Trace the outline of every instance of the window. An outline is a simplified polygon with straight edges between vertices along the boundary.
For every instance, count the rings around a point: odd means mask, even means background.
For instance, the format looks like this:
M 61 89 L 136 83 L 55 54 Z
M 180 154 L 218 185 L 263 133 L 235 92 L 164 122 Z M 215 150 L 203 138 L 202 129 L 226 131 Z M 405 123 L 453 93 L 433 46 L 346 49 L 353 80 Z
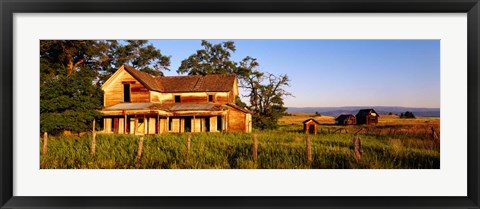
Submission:
M 213 95 L 208 95 L 208 102 L 213 102 Z
M 124 97 L 123 95 L 124 102 L 130 102 L 130 84 L 124 84 Z
M 175 103 L 180 103 L 181 101 L 181 99 L 179 95 L 174 96 L 174 99 Z

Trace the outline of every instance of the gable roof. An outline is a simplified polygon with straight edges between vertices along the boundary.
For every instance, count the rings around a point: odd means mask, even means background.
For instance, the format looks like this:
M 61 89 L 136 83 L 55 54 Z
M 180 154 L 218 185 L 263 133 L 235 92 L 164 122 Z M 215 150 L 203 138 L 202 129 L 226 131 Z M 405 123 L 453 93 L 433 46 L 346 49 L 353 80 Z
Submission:
M 151 75 L 145 72 L 140 71 L 135 69 L 135 68 L 125 65 L 123 65 L 124 69 L 130 74 L 137 80 L 146 88 L 150 90 L 162 92 L 164 89 L 161 83 L 160 83 Z
M 339 120 L 340 121 L 348 119 L 350 117 L 356 117 L 354 115 L 350 114 L 343 114 L 339 116 L 334 120 Z
M 314 119 L 313 118 L 309 118 L 311 119 L 308 119 L 302 122 L 304 123 L 304 124 L 310 121 L 312 121 L 319 125 L 320 125 L 320 123 Z
M 378 113 L 373 109 L 361 109 L 356 115 L 356 117 L 364 117 L 366 116 L 372 112 L 378 115 Z

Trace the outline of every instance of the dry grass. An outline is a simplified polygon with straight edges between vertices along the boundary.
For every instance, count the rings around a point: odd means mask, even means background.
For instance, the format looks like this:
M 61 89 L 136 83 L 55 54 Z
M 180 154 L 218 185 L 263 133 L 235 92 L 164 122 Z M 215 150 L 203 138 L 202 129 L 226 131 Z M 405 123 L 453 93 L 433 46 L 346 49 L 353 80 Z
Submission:
M 302 124 L 302 122 L 310 118 L 312 118 L 319 122 L 319 123 L 326 124 L 334 124 L 335 122 L 335 117 L 329 116 L 316 116 L 315 114 L 301 113 L 296 113 L 288 116 L 284 116 L 278 120 L 281 125 L 283 124 L 286 125 L 291 125 Z

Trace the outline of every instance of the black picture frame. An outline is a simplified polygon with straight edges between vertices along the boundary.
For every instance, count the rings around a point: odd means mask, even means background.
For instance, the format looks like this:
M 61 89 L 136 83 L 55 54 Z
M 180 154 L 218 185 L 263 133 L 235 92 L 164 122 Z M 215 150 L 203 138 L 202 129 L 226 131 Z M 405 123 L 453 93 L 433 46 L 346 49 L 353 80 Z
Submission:
M 0 133 L 0 202 L 1 208 L 189 208 L 374 208 L 479 208 L 479 155 L 480 149 L 478 141 L 479 133 L 479 85 L 480 35 L 479 22 L 480 7 L 479 0 L 410 0 L 406 1 L 394 0 L 298 0 L 258 0 L 254 1 L 244 0 L 232 0 L 228 1 L 216 0 L 145 0 L 141 1 L 127 0 L 88 0 L 84 1 L 48 0 L 0 0 L 1 18 L 1 54 L 0 58 L 1 70 L 0 116 L 1 120 Z M 137 13 L 199 13 L 203 12 L 224 13 L 257 13 L 261 12 L 272 13 L 324 13 L 463 13 L 467 13 L 468 41 L 468 145 L 467 151 L 468 157 L 468 195 L 464 197 L 338 197 L 31 197 L 13 196 L 13 120 L 13 68 L 13 13 L 118 13 L 116 12 Z

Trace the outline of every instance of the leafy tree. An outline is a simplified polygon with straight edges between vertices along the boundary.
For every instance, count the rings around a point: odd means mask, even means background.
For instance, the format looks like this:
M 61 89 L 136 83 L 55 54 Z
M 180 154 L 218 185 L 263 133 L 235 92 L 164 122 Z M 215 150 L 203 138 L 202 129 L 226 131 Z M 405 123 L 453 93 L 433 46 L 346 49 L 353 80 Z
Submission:
M 230 60 L 231 54 L 235 52 L 236 50 L 234 42 L 230 41 L 224 42 L 220 44 L 212 44 L 207 41 L 202 40 L 201 45 L 204 49 L 197 50 L 196 53 L 191 55 L 186 59 L 182 61 L 177 73 L 182 74 L 186 73 L 189 75 L 200 75 L 215 74 L 236 73 L 236 63 Z
M 277 128 L 278 119 L 284 115 L 287 109 L 284 105 L 283 98 L 287 96 L 291 96 L 291 93 L 287 92 L 284 88 L 290 85 L 290 80 L 287 75 L 276 76 L 269 73 L 263 73 L 259 74 L 255 74 L 250 77 L 245 88 L 249 90 L 250 104 L 249 109 L 254 112 L 253 119 L 255 127 L 262 129 L 272 129 Z
M 102 58 L 98 59 L 99 65 L 101 67 L 100 72 L 101 77 L 100 82 L 101 83 L 105 82 L 121 65 L 126 64 L 131 66 L 141 71 L 146 72 L 155 76 L 162 76 L 164 70 L 169 70 L 170 62 L 170 56 L 165 56 L 157 49 L 152 45 L 148 45 L 148 41 L 144 40 L 129 40 L 121 42 L 114 40 L 109 40 L 104 42 L 109 48 L 102 54 Z
M 400 118 L 416 118 L 414 114 L 412 113 L 414 112 L 406 111 L 405 113 L 401 113 Z
M 90 130 L 92 119 L 98 119 L 102 116 L 96 111 L 102 107 L 103 95 L 100 86 L 123 64 L 128 64 L 146 72 L 156 75 L 161 75 L 163 70 L 167 70 L 170 63 L 169 57 L 162 55 L 159 50 L 150 45 L 145 41 L 87 40 L 41 40 L 40 45 L 40 125 L 41 131 L 46 131 L 52 133 L 58 133 L 64 130 L 81 131 Z
M 248 94 L 244 95 L 250 99 L 248 105 L 241 101 L 239 97 L 236 98 L 236 104 L 241 107 L 246 107 L 253 112 L 253 123 L 255 127 L 263 129 L 270 128 L 276 128 L 278 119 L 285 114 L 286 110 L 284 106 L 283 97 L 292 95 L 284 89 L 288 86 L 290 81 L 287 75 L 281 75 L 277 76 L 266 72 L 261 72 L 255 69 L 259 66 L 258 61 L 254 58 L 247 56 L 238 63 L 231 60 L 231 56 L 236 50 L 234 42 L 229 41 L 218 44 L 212 44 L 207 41 L 203 40 L 201 44 L 203 48 L 182 61 L 181 65 L 177 71 L 179 74 L 197 75 L 218 74 L 236 74 L 239 80 L 241 88 L 247 90 Z
M 97 110 L 101 108 L 102 104 L 101 100 L 103 92 L 97 87 L 91 84 L 95 75 L 94 72 L 88 69 L 82 68 L 70 76 L 64 75 L 58 75 L 56 79 L 51 79 L 45 82 L 41 85 L 40 98 L 40 128 L 42 132 L 45 131 L 55 134 L 65 130 L 69 130 L 77 132 L 88 130 L 91 128 L 91 122 L 95 119 L 99 119 L 101 116 Z

